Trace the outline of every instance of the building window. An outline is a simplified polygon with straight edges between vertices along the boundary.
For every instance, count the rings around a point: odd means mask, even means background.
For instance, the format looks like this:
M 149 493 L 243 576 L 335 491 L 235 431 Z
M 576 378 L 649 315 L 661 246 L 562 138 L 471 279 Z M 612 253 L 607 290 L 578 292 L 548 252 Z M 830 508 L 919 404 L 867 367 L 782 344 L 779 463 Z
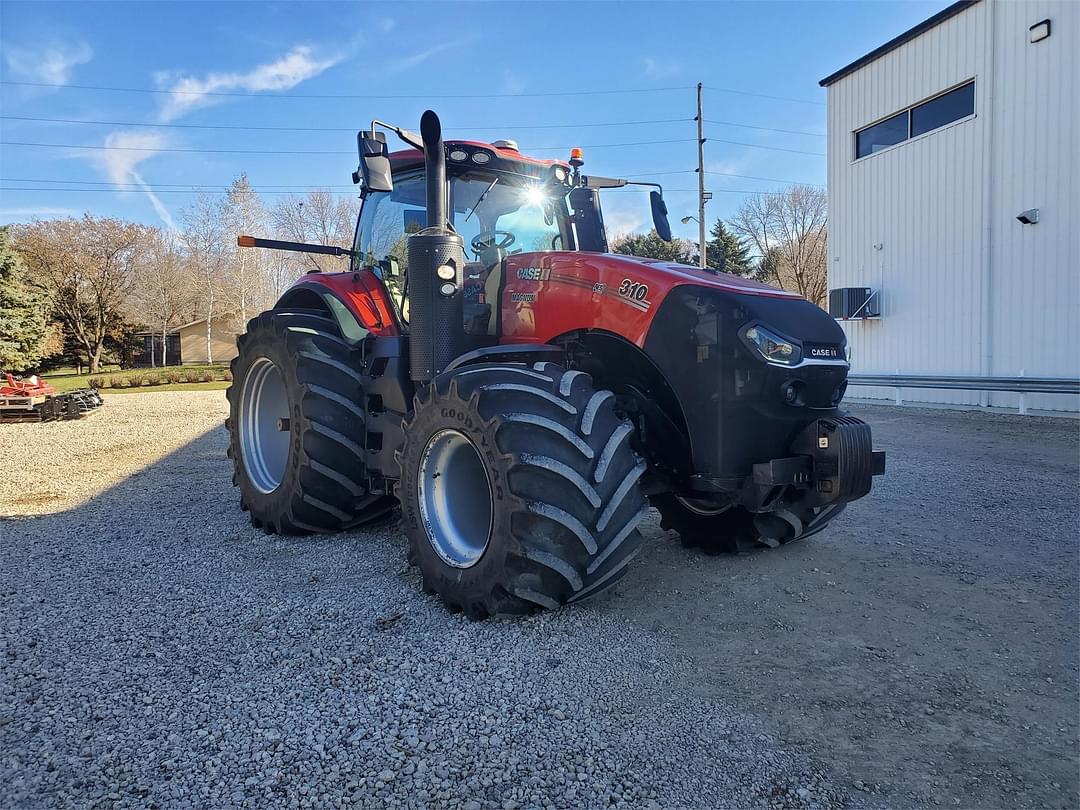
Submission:
M 961 86 L 914 106 L 887 119 L 855 132 L 855 159 L 861 158 L 912 138 L 945 126 L 974 114 L 975 94 L 975 82 L 973 80 Z
M 911 137 L 923 134 L 973 114 L 975 101 L 974 82 L 969 83 L 915 107 L 911 111 Z
M 909 112 L 905 111 L 856 133 L 856 157 L 863 157 L 908 139 L 909 135 Z

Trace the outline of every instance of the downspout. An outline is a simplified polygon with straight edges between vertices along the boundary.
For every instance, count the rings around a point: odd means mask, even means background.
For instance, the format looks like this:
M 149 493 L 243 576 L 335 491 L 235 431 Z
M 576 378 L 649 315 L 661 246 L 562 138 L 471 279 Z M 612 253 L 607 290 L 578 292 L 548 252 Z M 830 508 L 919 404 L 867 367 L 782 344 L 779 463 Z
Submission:
M 996 48 L 995 3 L 989 2 L 983 5 L 988 16 L 988 62 L 983 80 L 983 125 L 986 131 L 986 149 L 983 156 L 987 166 L 985 184 L 983 214 L 983 252 L 984 278 L 981 287 L 981 351 L 980 374 L 985 377 L 992 376 L 993 338 L 992 322 L 993 310 L 993 243 L 994 199 L 996 172 L 993 108 L 996 77 Z M 980 406 L 989 407 L 992 402 L 992 393 L 983 390 L 980 394 Z

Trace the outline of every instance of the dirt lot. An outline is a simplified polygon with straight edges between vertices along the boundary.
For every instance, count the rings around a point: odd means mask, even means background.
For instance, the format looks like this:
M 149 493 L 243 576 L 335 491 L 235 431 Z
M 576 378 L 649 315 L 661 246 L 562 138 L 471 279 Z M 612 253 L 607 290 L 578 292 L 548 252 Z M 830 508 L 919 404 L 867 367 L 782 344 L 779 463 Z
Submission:
M 249 527 L 230 488 L 220 392 L 111 397 L 102 411 L 78 423 L 0 426 L 7 464 L 27 472 L 0 485 L 0 783 L 5 806 L 290 805 L 524 806 L 1077 807 L 1080 574 L 1077 421 L 880 406 L 853 409 L 874 425 L 876 444 L 889 452 L 889 473 L 823 535 L 778 551 L 716 558 L 685 550 L 650 517 L 644 527 L 648 546 L 613 595 L 573 609 L 522 620 L 475 624 L 447 614 L 419 589 L 393 526 L 335 538 L 269 539 Z

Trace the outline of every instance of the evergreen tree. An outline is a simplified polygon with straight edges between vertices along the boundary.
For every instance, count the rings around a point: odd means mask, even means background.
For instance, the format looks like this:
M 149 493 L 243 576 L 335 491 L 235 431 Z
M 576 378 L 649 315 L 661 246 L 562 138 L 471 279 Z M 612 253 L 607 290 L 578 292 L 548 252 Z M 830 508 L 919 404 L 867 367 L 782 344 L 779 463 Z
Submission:
M 40 362 L 49 332 L 46 301 L 44 296 L 27 284 L 25 267 L 19 255 L 12 246 L 9 227 L 0 227 L 0 370 L 18 372 L 36 367 Z
M 717 219 L 711 230 L 711 239 L 707 242 L 706 257 L 706 262 L 709 267 L 722 272 L 743 276 L 749 276 L 754 274 L 754 269 L 749 254 L 749 249 L 743 240 L 729 230 L 721 219 Z
M 674 239 L 670 242 L 663 241 L 654 229 L 645 234 L 628 234 L 617 239 L 611 246 L 612 252 L 678 263 L 689 264 L 694 263 L 694 255 L 691 248 L 684 240 Z

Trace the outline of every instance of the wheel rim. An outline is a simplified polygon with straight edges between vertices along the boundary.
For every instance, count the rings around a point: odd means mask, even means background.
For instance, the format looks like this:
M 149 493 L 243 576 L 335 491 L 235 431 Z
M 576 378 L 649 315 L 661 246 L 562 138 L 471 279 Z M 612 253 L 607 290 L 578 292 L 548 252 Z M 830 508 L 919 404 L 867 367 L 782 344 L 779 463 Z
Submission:
M 479 452 L 469 438 L 457 430 L 443 429 L 430 438 L 421 457 L 418 480 L 418 499 L 429 542 L 445 563 L 457 568 L 467 568 L 477 564 L 489 545 L 492 525 L 492 493 L 487 471 Z
M 675 496 L 675 500 L 691 513 L 705 517 L 718 515 L 726 511 L 731 508 L 732 504 L 718 505 L 706 499 L 696 499 L 679 496 Z
M 289 406 L 287 392 L 281 372 L 273 362 L 265 357 L 259 357 L 252 365 L 243 385 L 239 413 L 239 426 L 240 448 L 246 472 L 251 482 L 260 492 L 268 494 L 280 486 L 287 465 L 291 432 L 288 428 Z

